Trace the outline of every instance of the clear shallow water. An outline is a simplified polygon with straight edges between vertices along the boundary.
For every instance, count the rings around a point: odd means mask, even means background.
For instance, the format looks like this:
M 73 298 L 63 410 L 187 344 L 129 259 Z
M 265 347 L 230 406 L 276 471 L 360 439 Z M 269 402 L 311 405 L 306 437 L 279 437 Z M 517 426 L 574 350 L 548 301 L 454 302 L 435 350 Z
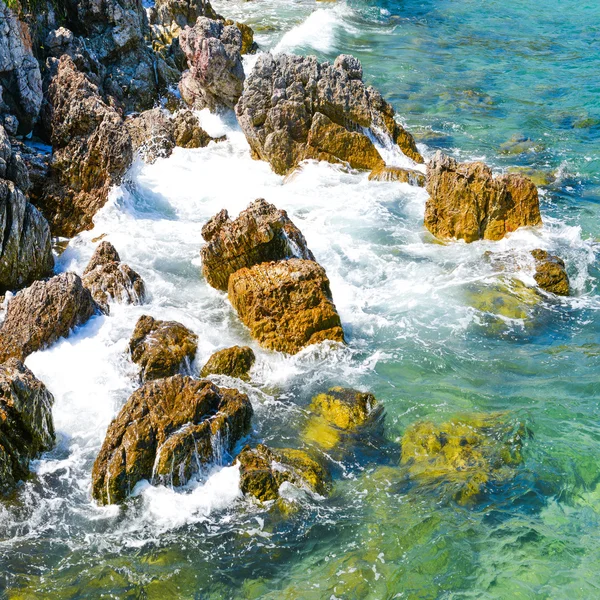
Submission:
M 346 174 L 329 165 L 309 165 L 287 183 L 251 157 L 233 118 L 201 115 L 208 130 L 229 135 L 225 143 L 198 150 L 181 150 L 151 166 L 135 165 L 129 179 L 97 217 L 95 229 L 79 236 L 59 259 L 58 269 L 82 271 L 94 248 L 93 238 L 106 232 L 124 259 L 144 277 L 152 297 L 145 307 L 113 306 L 111 317 L 98 317 L 52 349 L 30 356 L 26 363 L 54 392 L 58 447 L 33 465 L 37 474 L 0 513 L 0 587 L 7 598 L 597 598 L 600 555 L 600 427 L 598 423 L 600 332 L 598 269 L 597 125 L 574 127 L 575 120 L 598 117 L 598 6 L 548 0 L 542 10 L 532 2 L 405 2 L 376 5 L 255 2 L 216 4 L 218 11 L 265 27 L 257 35 L 260 45 L 332 58 L 341 51 L 360 56 L 368 79 L 383 90 L 430 151 L 439 147 L 465 158 L 483 157 L 497 169 L 525 165 L 558 173 L 558 180 L 542 189 L 543 229 L 523 230 L 498 243 L 436 245 L 422 228 L 425 192 L 405 185 L 368 182 L 364 174 Z M 242 385 L 256 408 L 251 441 L 302 447 L 307 404 L 315 393 L 338 383 L 372 391 L 385 406 L 385 427 L 329 459 L 337 482 L 329 499 L 299 498 L 300 511 L 285 520 L 240 498 L 236 467 L 217 467 L 209 477 L 182 490 L 145 487 L 123 510 L 95 507 L 89 496 L 91 467 L 109 423 L 136 385 L 135 370 L 123 351 L 139 314 L 181 321 L 199 335 L 198 368 L 215 349 L 239 343 L 252 345 L 258 356 L 251 383 Z M 205 221 L 224 206 L 234 215 L 259 196 L 287 210 L 328 275 L 350 345 L 345 349 L 324 345 L 290 358 L 262 351 L 249 338 L 222 294 L 208 287 L 199 275 L 200 230 Z M 426 417 L 441 423 L 456 414 L 498 410 L 532 430 L 513 480 L 490 488 L 481 504 L 467 508 L 446 501 L 433 490 L 411 489 L 398 473 L 399 439 L 408 426 Z M 481 296 L 509 274 L 531 283 L 527 251 L 538 246 L 565 258 L 575 293 L 567 300 L 545 299 L 509 318 L 488 313 Z M 500 147 L 516 133 L 532 140 L 523 154 L 504 154 Z M 513 250 L 524 268 L 499 272 L 494 259 Z

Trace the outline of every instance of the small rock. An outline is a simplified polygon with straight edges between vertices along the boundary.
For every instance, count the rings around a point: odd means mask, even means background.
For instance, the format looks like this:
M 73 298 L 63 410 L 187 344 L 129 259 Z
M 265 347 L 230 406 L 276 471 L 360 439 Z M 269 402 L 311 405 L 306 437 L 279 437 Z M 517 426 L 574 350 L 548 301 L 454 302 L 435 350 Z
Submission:
M 255 355 L 252 349 L 248 347 L 235 346 L 218 351 L 211 356 L 201 371 L 201 377 L 206 377 L 212 374 L 220 374 L 238 378 L 245 380 L 249 380 L 249 372 L 255 361 Z
M 174 375 L 183 370 L 188 371 L 197 351 L 197 336 L 183 325 L 173 321 L 159 321 L 148 315 L 144 315 L 138 320 L 129 343 L 129 349 L 133 362 L 141 367 L 140 377 L 142 381 L 148 381 Z
M 531 253 L 536 263 L 536 270 L 534 277 L 539 287 L 546 291 L 557 295 L 568 296 L 570 292 L 570 287 L 569 280 L 564 261 L 557 256 L 549 254 L 548 252 L 540 249 L 535 249 Z
M 364 424 L 372 415 L 377 405 L 377 401 L 372 394 L 341 387 L 335 387 L 326 392 L 314 397 L 310 406 L 310 410 L 323 417 L 332 424 L 341 429 L 352 429 Z
M 385 166 L 381 167 L 378 167 L 372 170 L 368 177 L 369 181 L 384 182 L 395 182 L 408 183 L 413 186 L 424 187 L 426 178 L 424 174 L 419 171 L 397 167 Z

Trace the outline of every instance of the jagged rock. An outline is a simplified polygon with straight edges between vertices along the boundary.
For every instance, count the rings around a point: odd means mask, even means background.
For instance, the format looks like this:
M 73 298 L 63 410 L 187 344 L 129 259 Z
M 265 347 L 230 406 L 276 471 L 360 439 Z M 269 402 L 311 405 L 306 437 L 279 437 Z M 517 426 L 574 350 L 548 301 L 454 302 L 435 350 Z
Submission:
M 50 223 L 53 235 L 70 237 L 93 226 L 92 220 L 97 211 L 105 204 L 111 186 L 119 183 L 132 161 L 132 151 L 130 137 L 117 111 L 103 101 L 100 89 L 83 73 L 79 72 L 71 58 L 65 55 L 60 60 L 57 71 L 49 86 L 48 96 L 51 118 L 53 153 L 48 179 L 40 197 L 35 200 Z
M 394 111 L 374 88 L 365 86 L 362 80 L 362 66 L 358 60 L 348 55 L 339 56 L 333 66 L 329 63 L 319 63 L 316 58 L 281 54 L 276 56 L 267 53 L 259 56 L 254 69 L 246 81 L 243 94 L 235 108 L 238 120 L 250 145 L 253 157 L 269 162 L 276 173 L 286 174 L 306 158 L 316 157 L 335 162 L 343 161 L 358 164 L 362 169 L 383 165 L 383 160 L 377 161 L 376 150 L 369 138 L 363 135 L 362 128 L 370 128 L 371 134 L 385 145 L 396 143 L 405 154 L 418 162 L 423 162 L 412 137 L 394 120 Z M 315 152 L 315 148 L 322 150 L 321 154 Z
M 534 249 L 531 253 L 535 260 L 536 264 L 536 269 L 534 277 L 538 285 L 546 291 L 557 295 L 568 296 L 570 292 L 569 280 L 564 261 L 557 256 L 549 254 L 548 252 L 540 249 Z
M 279 488 L 285 482 L 291 483 L 297 487 L 321 495 L 327 494 L 330 488 L 330 476 L 320 463 L 315 460 L 304 451 L 293 449 L 271 449 L 260 443 L 256 448 L 245 447 L 236 458 L 240 465 L 240 488 L 244 494 L 253 496 L 262 502 L 276 500 L 279 496 Z
M 205 224 L 202 230 L 202 235 L 207 244 L 201 249 L 201 255 L 204 275 L 210 285 L 221 290 L 227 290 L 230 276 L 237 270 L 264 262 L 281 260 L 293 257 L 314 260 L 314 256 L 308 248 L 304 236 L 289 218 L 286 212 L 277 208 L 263 199 L 257 199 L 232 222 L 227 211 L 223 210 Z
M 242 93 L 245 76 L 241 59 L 242 35 L 239 29 L 233 25 L 224 25 L 223 22 L 200 17 L 193 28 L 187 27 L 180 34 L 180 45 L 187 58 L 189 69 L 183 74 L 179 86 L 180 93 L 185 102 L 195 109 L 207 108 L 214 110 L 220 107 L 233 108 Z
M 13 358 L 0 365 L 0 493 L 5 494 L 14 488 L 18 481 L 29 477 L 29 462 L 42 452 L 51 449 L 55 441 L 52 413 L 53 397 L 42 382 L 35 378 L 32 372 L 19 361 Z
M 134 392 L 108 429 L 106 437 L 92 469 L 92 494 L 99 504 L 119 503 L 125 500 L 137 483 L 143 479 L 173 485 L 182 485 L 202 467 L 219 460 L 222 453 L 231 451 L 235 445 L 249 430 L 252 414 L 252 407 L 248 397 L 236 390 L 222 389 L 205 380 L 200 381 L 177 375 L 147 383 Z
M 193 26 L 199 17 L 205 17 L 216 20 L 222 20 L 222 18 L 216 13 L 208 0 L 156 0 L 152 9 L 150 9 L 149 19 L 151 24 L 160 24 L 168 26 L 174 23 L 181 29 L 187 26 Z
M 230 348 L 226 348 L 218 351 L 213 354 L 201 370 L 201 377 L 206 377 L 212 374 L 221 374 L 246 380 L 249 379 L 249 372 L 255 361 L 255 355 L 252 349 L 248 347 L 235 346 Z
M 96 249 L 83 275 L 83 285 L 89 289 L 95 301 L 102 308 L 105 313 L 109 313 L 109 301 L 115 301 L 127 304 L 142 304 L 145 296 L 145 286 L 143 280 L 138 273 L 125 264 L 121 263 L 120 258 L 115 248 L 109 242 L 103 241 Z
M 175 147 L 193 148 L 206 147 L 211 140 L 219 141 L 223 138 L 214 139 L 200 127 L 197 117 L 190 110 L 178 111 L 173 117 L 166 111 L 159 108 L 155 108 L 130 117 L 125 122 L 131 138 L 134 152 L 138 152 L 147 163 L 153 163 L 158 158 L 164 158 L 169 157 Z
M 410 478 L 421 486 L 429 487 L 440 497 L 450 497 L 460 504 L 471 504 L 483 493 L 489 484 L 498 484 L 508 480 L 514 475 L 514 468 L 523 461 L 521 450 L 527 431 L 523 423 L 508 423 L 501 415 L 476 415 L 470 418 L 454 420 L 438 426 L 429 421 L 417 423 L 407 430 L 402 439 L 401 465 L 407 468 Z
M 155 320 L 152 316 L 144 315 L 137 322 L 129 343 L 129 349 L 133 362 L 141 367 L 140 377 L 142 381 L 147 381 L 175 375 L 183 370 L 188 370 L 195 356 L 197 348 L 197 336 L 183 325 L 173 321 L 165 321 Z
M 251 335 L 263 346 L 269 349 L 294 354 L 306 346 L 328 340 L 345 342 L 340 319 L 332 299 L 329 282 L 324 269 L 314 261 L 293 258 L 286 261 L 262 263 L 249 268 L 242 268 L 231 275 L 229 279 L 228 295 L 241 320 L 250 330 Z
M 430 196 L 426 204 L 425 217 L 425 225 L 436 237 L 444 239 L 464 239 L 467 243 L 481 239 L 498 240 L 520 227 L 541 225 L 538 195 L 535 185 L 525 177 L 515 174 L 504 175 L 494 178 L 491 169 L 481 162 L 469 163 L 460 163 L 438 151 L 428 165 L 427 172 L 427 190 Z
M 369 174 L 369 181 L 386 182 L 395 182 L 408 183 L 414 186 L 424 187 L 426 178 L 424 174 L 419 171 L 397 167 L 384 166 L 376 168 Z
M 30 132 L 38 116 L 42 102 L 42 81 L 38 63 L 33 55 L 31 36 L 27 24 L 19 20 L 15 14 L 5 3 L 1 1 L 0 6 L 0 114 L 10 114 L 18 120 L 18 127 L 12 126 L 3 119 L 10 129 L 18 129 L 21 133 L 26 134 Z M 12 131 L 13 136 L 18 131 Z
M 5 319 L 0 329 L 0 363 L 13 356 L 23 361 L 31 353 L 48 347 L 62 337 L 67 337 L 72 329 L 85 323 L 99 310 L 89 291 L 83 285 L 80 277 L 73 273 L 63 273 L 45 281 L 36 281 L 29 287 L 21 291 L 9 302 Z
M 241 46 L 240 53 L 243 55 L 256 53 L 258 49 L 258 45 L 254 41 L 254 32 L 252 28 L 246 24 L 239 22 L 235 22 L 228 19 L 224 21 L 224 25 L 233 25 L 239 29 L 241 34 Z

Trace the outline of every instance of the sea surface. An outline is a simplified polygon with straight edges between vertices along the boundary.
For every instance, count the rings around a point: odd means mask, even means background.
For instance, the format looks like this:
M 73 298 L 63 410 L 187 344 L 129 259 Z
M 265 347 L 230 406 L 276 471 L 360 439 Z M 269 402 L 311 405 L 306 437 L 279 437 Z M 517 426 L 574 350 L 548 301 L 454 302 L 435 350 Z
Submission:
M 58 447 L 31 465 L 35 474 L 0 511 L 0 598 L 255 599 L 591 599 L 600 597 L 600 98 L 600 3 L 588 0 L 464 0 L 346 1 L 216 0 L 217 12 L 252 25 L 261 49 L 316 55 L 325 61 L 347 52 L 361 58 L 366 80 L 380 89 L 416 137 L 426 158 L 439 148 L 461 160 L 482 159 L 499 172 L 523 168 L 539 182 L 543 228 L 523 229 L 498 242 L 437 244 L 422 226 L 427 192 L 404 184 L 368 182 L 366 173 L 349 173 L 329 164 L 307 164 L 291 179 L 274 175 L 266 163 L 254 161 L 233 115 L 199 115 L 210 134 L 227 134 L 227 141 L 197 150 L 176 149 L 171 157 L 146 166 L 138 162 L 95 220 L 95 228 L 76 237 L 57 261 L 57 270 L 82 272 L 102 234 L 117 247 L 122 259 L 144 277 L 151 298 L 143 307 L 112 305 L 110 317 L 97 316 L 67 339 L 29 357 L 26 363 L 54 394 Z M 322 451 L 336 482 L 328 499 L 295 494 L 296 510 L 288 516 L 245 500 L 239 491 L 239 470 L 226 461 L 181 490 L 141 484 L 125 507 L 97 507 L 90 497 L 91 469 L 110 422 L 137 386 L 137 373 L 125 350 L 137 318 L 146 313 L 185 324 L 200 336 L 195 372 L 215 350 L 236 344 L 252 346 L 258 357 L 249 383 L 215 377 L 217 383 L 237 386 L 250 396 L 255 410 L 252 433 L 244 442 L 303 448 L 310 398 L 336 384 L 373 392 L 385 409 L 383 423 L 368 435 L 345 441 L 343 451 Z M 346 348 L 324 343 L 290 357 L 261 350 L 240 323 L 224 294 L 209 287 L 200 274 L 201 225 L 224 207 L 233 217 L 259 196 L 288 211 L 327 273 L 349 343 Z M 400 441 L 407 428 L 424 419 L 437 423 L 489 412 L 525 429 L 521 461 L 503 482 L 491 482 L 477 502 L 461 505 L 444 493 L 444 486 L 421 486 L 407 481 L 399 467 Z M 543 248 L 564 258 L 573 288 L 571 297 L 532 296 L 523 289 L 533 283 L 529 249 Z

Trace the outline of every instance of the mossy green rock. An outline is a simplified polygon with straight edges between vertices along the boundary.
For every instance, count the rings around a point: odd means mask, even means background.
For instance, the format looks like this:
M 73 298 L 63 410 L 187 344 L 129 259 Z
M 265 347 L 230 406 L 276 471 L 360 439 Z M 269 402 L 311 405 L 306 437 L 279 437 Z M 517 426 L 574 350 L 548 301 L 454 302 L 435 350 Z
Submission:
M 249 380 L 249 372 L 255 361 L 255 355 L 252 349 L 249 347 L 234 346 L 234 347 L 223 349 L 218 351 L 211 356 L 201 371 L 201 376 L 206 377 L 212 374 L 220 374 L 238 378 L 245 380 Z

